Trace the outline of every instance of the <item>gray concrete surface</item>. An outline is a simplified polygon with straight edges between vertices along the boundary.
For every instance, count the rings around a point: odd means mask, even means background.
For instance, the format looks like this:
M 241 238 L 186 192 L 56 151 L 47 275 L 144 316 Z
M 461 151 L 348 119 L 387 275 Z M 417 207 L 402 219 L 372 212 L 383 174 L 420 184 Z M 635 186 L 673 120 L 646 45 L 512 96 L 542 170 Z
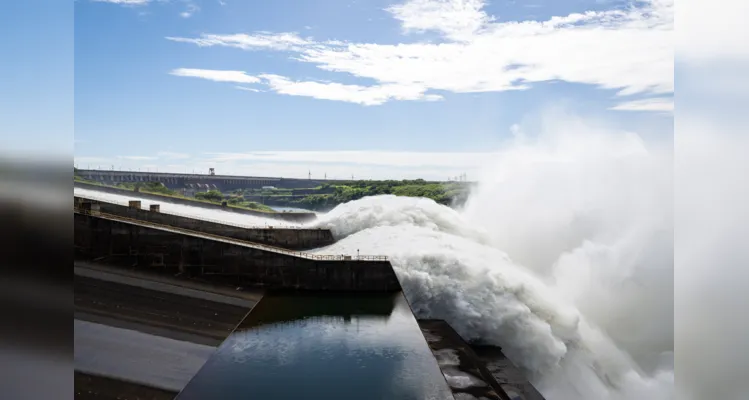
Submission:
M 78 371 L 130 381 L 165 389 L 177 391 L 181 390 L 197 372 L 214 351 L 215 347 L 166 338 L 126 329 L 118 328 L 80 320 L 74 320 L 74 347 L 74 368 Z

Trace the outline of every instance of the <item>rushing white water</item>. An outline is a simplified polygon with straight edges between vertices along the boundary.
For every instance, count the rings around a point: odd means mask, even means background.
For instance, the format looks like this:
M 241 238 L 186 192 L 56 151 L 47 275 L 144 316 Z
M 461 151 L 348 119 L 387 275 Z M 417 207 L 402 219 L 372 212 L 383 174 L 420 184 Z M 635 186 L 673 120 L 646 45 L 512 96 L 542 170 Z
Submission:
M 336 253 L 388 254 L 417 316 L 447 319 L 462 336 L 501 346 L 508 357 L 529 371 L 536 386 L 550 400 L 675 399 L 673 365 L 673 258 L 672 151 L 647 144 L 635 134 L 596 131 L 577 120 L 567 120 L 565 124 L 544 126 L 542 134 L 531 139 L 521 137 L 498 153 L 497 164 L 487 168 L 464 210 L 455 211 L 428 200 L 380 196 L 343 204 L 321 218 L 317 225 L 331 228 L 339 242 L 318 251 Z
M 316 252 L 340 254 L 388 254 L 416 316 L 446 319 L 463 337 L 501 346 L 506 355 L 529 372 L 533 382 L 548 400 L 674 400 L 673 347 L 673 261 L 672 150 L 645 143 L 639 135 L 590 128 L 579 120 L 555 118 L 554 123 L 542 124 L 542 133 L 530 139 L 520 135 L 498 153 L 496 165 L 488 166 L 463 210 L 454 210 L 426 199 L 385 196 L 369 197 L 338 206 L 315 222 L 313 226 L 330 228 L 339 241 Z M 219 212 L 210 218 L 246 223 L 251 217 Z M 204 216 L 209 210 L 182 206 L 181 212 Z
M 182 205 L 171 203 L 161 200 L 152 200 L 140 197 L 134 193 L 133 195 L 124 195 L 108 193 L 99 191 L 79 188 L 74 188 L 74 195 L 122 205 L 127 205 L 129 200 L 141 200 L 142 206 L 146 208 L 152 204 L 159 204 L 161 212 L 170 214 L 181 215 L 209 221 L 218 221 L 240 226 L 255 227 L 265 227 L 269 226 L 282 227 L 296 226 L 294 224 L 280 220 L 273 219 L 227 211 Z

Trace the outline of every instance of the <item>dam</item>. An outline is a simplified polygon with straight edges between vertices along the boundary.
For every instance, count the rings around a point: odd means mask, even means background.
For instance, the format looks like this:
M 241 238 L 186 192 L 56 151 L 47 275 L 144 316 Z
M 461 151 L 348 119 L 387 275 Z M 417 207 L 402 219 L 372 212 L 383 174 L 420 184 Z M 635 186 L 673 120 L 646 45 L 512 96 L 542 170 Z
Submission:
M 150 203 L 146 209 L 139 200 L 90 195 L 89 191 L 74 191 L 75 248 L 75 377 L 76 399 L 183 399 L 242 398 L 287 399 L 305 397 L 380 399 L 466 399 L 542 400 L 518 370 L 499 353 L 491 356 L 505 364 L 490 361 L 485 352 L 475 352 L 444 321 L 416 319 L 387 256 L 306 253 L 335 241 L 330 230 L 292 226 L 266 228 L 170 214 Z

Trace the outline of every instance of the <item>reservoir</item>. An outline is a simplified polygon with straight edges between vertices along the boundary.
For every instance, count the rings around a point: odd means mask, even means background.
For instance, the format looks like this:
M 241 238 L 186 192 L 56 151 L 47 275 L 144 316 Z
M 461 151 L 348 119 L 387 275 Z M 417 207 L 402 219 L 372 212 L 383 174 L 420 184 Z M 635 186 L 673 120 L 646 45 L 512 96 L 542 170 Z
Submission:
M 266 294 L 262 299 L 209 359 L 178 396 L 178 400 L 215 399 L 303 399 L 308 398 L 334 400 L 396 400 L 453 399 L 451 392 L 402 293 L 389 294 L 345 295 L 326 293 L 275 292 Z

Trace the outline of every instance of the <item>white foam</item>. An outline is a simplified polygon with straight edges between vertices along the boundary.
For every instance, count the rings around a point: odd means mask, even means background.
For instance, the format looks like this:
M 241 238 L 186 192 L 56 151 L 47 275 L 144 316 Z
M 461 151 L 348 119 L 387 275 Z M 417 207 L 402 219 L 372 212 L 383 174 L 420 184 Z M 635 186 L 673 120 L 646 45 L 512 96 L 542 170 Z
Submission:
M 416 316 L 445 319 L 464 337 L 500 346 L 514 363 L 528 370 L 533 382 L 548 400 L 674 400 L 674 367 L 662 359 L 673 358 L 673 251 L 672 158 L 670 150 L 656 147 L 633 134 L 591 128 L 581 120 L 557 116 L 541 123 L 541 134 L 528 140 L 523 134 L 497 154 L 495 165 L 488 166 L 464 210 L 456 211 L 427 199 L 375 196 L 340 205 L 312 225 L 330 228 L 339 242 L 316 252 L 340 254 L 388 254 Z M 231 220 L 252 218 L 221 212 L 213 218 Z M 206 210 L 186 206 L 183 211 L 205 216 Z
M 161 212 L 169 214 L 186 216 L 209 221 L 216 221 L 240 226 L 255 227 L 265 227 L 269 226 L 280 227 L 291 227 L 299 225 L 279 220 L 251 215 L 213 209 L 170 203 L 166 200 L 153 200 L 144 198 L 139 196 L 135 193 L 132 195 L 122 195 L 87 189 L 78 188 L 74 188 L 74 195 L 122 205 L 127 205 L 129 200 L 140 200 L 142 203 L 142 207 L 146 208 L 152 204 L 159 204 Z
M 317 251 L 339 254 L 387 254 L 418 317 L 444 318 L 464 337 L 500 346 L 514 363 L 528 370 L 536 386 L 549 400 L 568 399 L 601 400 L 628 399 L 665 400 L 675 398 L 673 368 L 661 362 L 662 355 L 673 352 L 673 256 L 672 159 L 670 151 L 647 144 L 634 134 L 593 130 L 576 119 L 559 126 L 545 127 L 541 135 L 511 144 L 497 155 L 497 164 L 489 167 L 463 211 L 456 211 L 427 200 L 381 196 L 366 198 L 339 206 L 317 223 L 331 229 L 339 242 Z

